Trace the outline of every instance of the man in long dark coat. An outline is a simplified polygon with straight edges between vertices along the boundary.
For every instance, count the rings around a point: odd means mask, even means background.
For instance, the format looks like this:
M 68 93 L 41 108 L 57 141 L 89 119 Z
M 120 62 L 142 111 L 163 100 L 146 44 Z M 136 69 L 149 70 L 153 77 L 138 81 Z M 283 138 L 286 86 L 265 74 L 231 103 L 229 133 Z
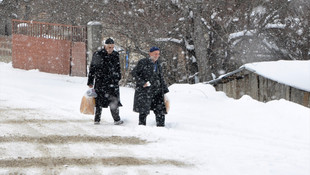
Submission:
M 105 108 L 110 107 L 111 114 L 114 120 L 114 125 L 119 125 L 124 122 L 120 119 L 119 112 L 119 106 L 122 106 L 120 102 L 119 82 L 121 78 L 120 64 L 119 53 L 114 50 L 114 41 L 110 38 L 105 41 L 104 49 L 97 51 L 93 54 L 92 60 L 89 71 L 87 84 L 91 89 L 93 87 L 95 79 L 95 84 L 94 89 L 97 94 L 96 101 L 96 105 L 95 116 L 94 120 L 95 124 L 99 124 L 101 119 L 102 107 Z
M 132 73 L 134 78 L 135 78 L 136 84 L 134 99 L 134 106 L 133 110 L 139 113 L 139 125 L 146 125 L 146 118 L 152 109 L 155 114 L 156 118 L 156 123 L 159 128 L 165 126 L 165 114 L 167 114 L 165 105 L 164 100 L 164 94 L 169 92 L 163 77 L 162 68 L 159 63 L 158 59 L 160 55 L 160 51 L 158 47 L 152 47 L 149 53 L 149 57 L 140 60 L 137 65 L 134 69 Z

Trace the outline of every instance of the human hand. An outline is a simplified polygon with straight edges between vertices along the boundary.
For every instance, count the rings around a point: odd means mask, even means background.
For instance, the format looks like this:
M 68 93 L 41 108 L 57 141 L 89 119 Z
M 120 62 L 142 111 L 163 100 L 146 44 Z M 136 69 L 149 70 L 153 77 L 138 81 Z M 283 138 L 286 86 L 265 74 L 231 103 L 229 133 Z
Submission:
M 89 88 L 93 88 L 93 85 L 89 85 L 88 84 Z
M 149 81 L 147 81 L 144 85 L 143 87 L 145 88 L 146 87 L 152 86 L 151 85 Z

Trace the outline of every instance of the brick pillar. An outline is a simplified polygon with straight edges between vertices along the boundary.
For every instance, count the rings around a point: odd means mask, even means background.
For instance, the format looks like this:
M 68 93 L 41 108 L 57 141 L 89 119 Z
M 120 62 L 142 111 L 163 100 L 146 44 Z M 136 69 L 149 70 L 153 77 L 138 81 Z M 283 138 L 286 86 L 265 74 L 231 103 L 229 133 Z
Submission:
M 102 46 L 102 29 L 103 27 L 101 23 L 100 22 L 90 21 L 92 22 L 88 22 L 87 27 L 87 61 L 87 65 L 90 65 L 92 58 L 93 53 L 100 47 Z

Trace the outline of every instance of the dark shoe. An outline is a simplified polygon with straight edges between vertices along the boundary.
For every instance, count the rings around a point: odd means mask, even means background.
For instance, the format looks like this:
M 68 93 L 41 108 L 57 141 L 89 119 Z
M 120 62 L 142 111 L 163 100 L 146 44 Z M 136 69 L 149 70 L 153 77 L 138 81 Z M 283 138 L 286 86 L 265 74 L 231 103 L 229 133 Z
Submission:
M 139 125 L 146 125 L 146 120 L 147 114 L 139 114 Z
M 146 123 L 142 123 L 140 121 L 138 125 L 142 125 L 146 126 Z
M 96 116 L 95 115 L 94 124 L 96 125 L 100 124 L 100 117 Z
M 100 124 L 101 114 L 102 108 L 100 107 L 96 107 L 95 112 L 94 123 L 96 124 Z
M 165 125 L 165 115 L 156 115 L 156 123 L 157 127 L 164 127 Z
M 118 120 L 120 121 L 114 121 L 114 125 L 120 125 L 124 123 L 122 120 Z

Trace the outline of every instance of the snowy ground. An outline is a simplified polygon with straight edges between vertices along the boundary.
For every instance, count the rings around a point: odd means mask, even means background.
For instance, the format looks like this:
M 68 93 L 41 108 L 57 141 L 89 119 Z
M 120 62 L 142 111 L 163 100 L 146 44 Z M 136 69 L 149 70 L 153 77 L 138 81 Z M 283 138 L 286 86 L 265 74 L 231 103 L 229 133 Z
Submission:
M 246 175 L 310 175 L 310 109 L 284 100 L 273 101 L 266 103 L 262 103 L 245 96 L 238 100 L 231 99 L 221 92 L 216 92 L 212 86 L 201 84 L 194 85 L 180 84 L 170 86 L 169 96 L 171 103 L 170 113 L 166 117 L 166 128 L 156 128 L 154 114 L 149 115 L 146 127 L 138 126 L 138 114 L 132 111 L 134 89 L 121 87 L 121 99 L 124 106 L 120 109 L 122 118 L 126 123 L 121 126 L 114 126 L 109 110 L 103 110 L 102 125 L 93 125 L 93 116 L 80 114 L 79 109 L 81 98 L 87 89 L 86 78 L 74 77 L 44 73 L 34 70 L 27 71 L 12 68 L 11 64 L 0 63 L 0 174 L 139 174 L 143 175 L 152 174 L 157 174 Z

